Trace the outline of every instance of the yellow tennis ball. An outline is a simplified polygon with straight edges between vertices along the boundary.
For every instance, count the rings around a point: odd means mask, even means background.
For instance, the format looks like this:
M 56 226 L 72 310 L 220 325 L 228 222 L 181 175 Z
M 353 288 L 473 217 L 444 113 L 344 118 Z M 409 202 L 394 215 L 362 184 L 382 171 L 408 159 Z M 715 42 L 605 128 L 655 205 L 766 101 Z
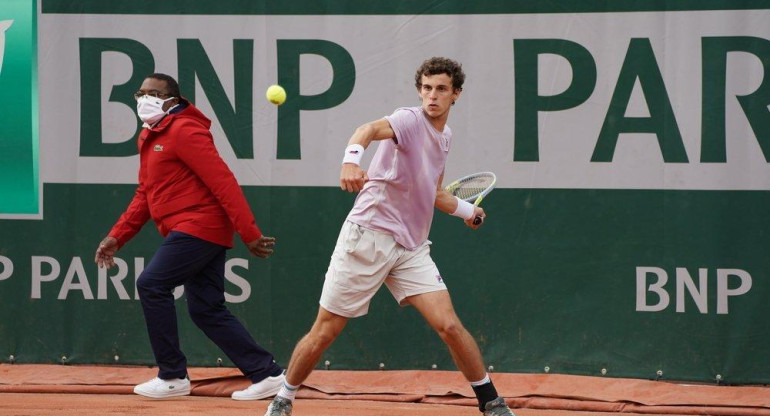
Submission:
M 284 103 L 286 99 L 286 93 L 284 89 L 279 85 L 271 85 L 266 91 L 266 96 L 267 100 L 276 105 L 280 105 Z

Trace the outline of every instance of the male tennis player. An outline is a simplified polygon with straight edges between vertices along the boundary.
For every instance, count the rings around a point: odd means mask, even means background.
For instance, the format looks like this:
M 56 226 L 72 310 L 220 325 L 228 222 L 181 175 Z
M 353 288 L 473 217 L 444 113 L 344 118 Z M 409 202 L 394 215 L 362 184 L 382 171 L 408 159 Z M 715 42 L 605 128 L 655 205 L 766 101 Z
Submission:
M 477 229 L 472 220 L 477 216 L 486 217 L 482 209 L 453 196 L 441 186 L 452 134 L 446 123 L 451 107 L 460 96 L 465 76 L 459 63 L 449 59 L 435 57 L 424 61 L 415 74 L 416 87 L 422 102 L 421 107 L 399 108 L 389 116 L 363 125 L 356 129 L 346 148 L 341 171 L 341 189 L 360 193 L 340 232 L 325 279 L 317 318 L 309 333 L 300 340 L 293 353 L 283 386 L 267 410 L 266 416 L 290 416 L 298 387 L 310 374 L 324 352 L 341 332 L 349 319 L 367 314 L 370 300 L 384 282 L 400 305 L 413 305 L 447 345 L 456 365 L 470 383 L 478 399 L 480 410 L 487 416 L 514 416 L 498 394 L 487 373 L 477 344 L 457 317 L 446 287 L 430 255 L 428 236 L 432 222 L 434 206 L 442 211 L 462 218 L 467 226 Z M 382 140 L 367 173 L 359 166 L 364 151 L 373 140 Z

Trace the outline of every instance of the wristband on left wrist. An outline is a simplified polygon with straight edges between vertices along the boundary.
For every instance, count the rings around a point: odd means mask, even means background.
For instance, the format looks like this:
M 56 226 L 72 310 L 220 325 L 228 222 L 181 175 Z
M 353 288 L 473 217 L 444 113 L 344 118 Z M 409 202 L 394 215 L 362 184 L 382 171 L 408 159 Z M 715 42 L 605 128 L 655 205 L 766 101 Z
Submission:
M 475 210 L 475 206 L 472 204 L 457 197 L 455 197 L 458 203 L 458 205 L 456 209 L 451 215 L 459 217 L 465 220 L 469 220 L 474 217 Z

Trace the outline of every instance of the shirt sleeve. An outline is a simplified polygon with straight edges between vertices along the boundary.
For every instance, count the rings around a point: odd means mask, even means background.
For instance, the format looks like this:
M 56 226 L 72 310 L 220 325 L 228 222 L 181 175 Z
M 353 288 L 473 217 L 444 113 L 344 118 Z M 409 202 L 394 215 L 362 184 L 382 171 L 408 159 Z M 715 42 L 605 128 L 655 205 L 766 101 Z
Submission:
M 119 246 L 121 247 L 136 235 L 150 218 L 150 213 L 143 184 L 141 181 L 132 200 L 129 204 L 126 210 L 120 217 L 107 236 L 115 238 L 118 242 Z
M 185 140 L 177 149 L 177 155 L 202 181 L 209 189 L 217 199 L 227 214 L 244 243 L 248 243 L 260 238 L 262 234 L 256 223 L 254 216 L 243 193 L 234 175 L 226 164 L 221 158 L 213 142 L 213 138 L 207 129 L 187 127 L 180 134 Z
M 407 149 L 412 145 L 413 139 L 416 135 L 416 132 L 419 125 L 418 118 L 422 114 L 416 114 L 413 108 L 397 108 L 391 115 L 384 117 L 388 121 L 396 136 L 396 142 L 397 146 Z

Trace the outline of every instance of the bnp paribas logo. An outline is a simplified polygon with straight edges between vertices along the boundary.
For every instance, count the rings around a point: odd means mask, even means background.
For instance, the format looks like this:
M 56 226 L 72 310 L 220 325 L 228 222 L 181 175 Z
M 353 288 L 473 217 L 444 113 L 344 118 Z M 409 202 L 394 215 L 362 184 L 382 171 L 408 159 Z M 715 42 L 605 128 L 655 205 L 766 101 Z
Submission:
M 8 28 L 13 24 L 13 20 L 6 20 L 4 21 L 0 21 L 0 73 L 2 73 L 2 68 L 3 60 L 5 49 L 5 33 Z

